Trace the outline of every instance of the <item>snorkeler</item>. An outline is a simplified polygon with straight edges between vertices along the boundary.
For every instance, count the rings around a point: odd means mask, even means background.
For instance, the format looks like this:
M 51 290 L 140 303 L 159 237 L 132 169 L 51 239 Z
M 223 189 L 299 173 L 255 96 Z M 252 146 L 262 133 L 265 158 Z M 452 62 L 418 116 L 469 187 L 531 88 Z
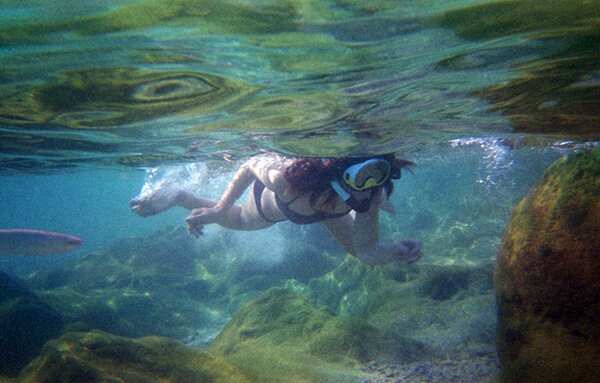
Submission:
M 326 226 L 344 250 L 369 264 L 383 264 L 393 262 L 414 262 L 421 258 L 421 241 L 410 239 L 391 244 L 380 244 L 378 226 L 379 210 L 391 195 L 393 188 L 392 179 L 400 179 L 402 168 L 415 164 L 409 161 L 394 158 L 393 154 L 369 157 L 332 158 L 328 159 L 286 157 L 274 154 L 256 155 L 242 165 L 219 201 L 200 198 L 184 190 L 162 194 L 160 190 L 134 199 L 129 203 L 133 211 L 141 216 L 154 215 L 178 205 L 192 211 L 185 220 L 190 234 L 198 237 L 202 235 L 203 225 L 215 224 L 234 230 L 260 230 L 286 220 L 299 224 L 309 224 L 321 222 Z M 253 188 L 247 201 L 242 205 L 234 204 L 252 183 Z

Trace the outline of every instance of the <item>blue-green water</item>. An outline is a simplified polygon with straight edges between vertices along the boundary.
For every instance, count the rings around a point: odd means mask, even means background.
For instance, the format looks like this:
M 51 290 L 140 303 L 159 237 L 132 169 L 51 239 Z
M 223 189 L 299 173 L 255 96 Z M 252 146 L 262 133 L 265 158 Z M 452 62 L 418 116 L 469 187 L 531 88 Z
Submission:
M 73 253 L 43 257 L 1 256 L 0 270 L 28 280 L 32 288 L 71 320 L 86 321 L 65 307 L 56 286 L 31 276 L 37 271 L 69 270 L 94 253 L 111 260 L 120 249 L 143 252 L 128 242 L 145 242 L 158 253 L 186 251 L 164 239 L 172 234 L 151 234 L 170 225 L 181 229 L 172 237 L 181 240 L 187 211 L 176 209 L 143 220 L 129 211 L 128 203 L 148 179 L 148 169 L 180 169 L 188 163 L 205 163 L 206 171 L 188 174 L 193 192 L 216 199 L 241 160 L 264 150 L 304 156 L 347 156 L 391 152 L 418 164 L 397 183 L 393 197 L 396 214 L 381 213 L 381 238 L 386 241 L 414 238 L 424 241 L 424 256 L 415 267 L 368 269 L 355 265 L 319 227 L 303 228 L 287 223 L 256 233 L 234 233 L 211 227 L 203 238 L 191 241 L 198 274 L 187 278 L 210 281 L 211 298 L 182 301 L 168 310 L 182 312 L 183 322 L 133 326 L 89 324 L 84 330 L 97 326 L 132 337 L 157 333 L 200 342 L 209 341 L 242 304 L 273 286 L 287 286 L 319 306 L 326 305 L 338 315 L 367 317 L 376 328 L 410 337 L 426 345 L 433 359 L 457 355 L 464 358 L 493 353 L 495 320 L 491 283 L 492 266 L 512 209 L 540 177 L 546 167 L 566 153 L 592 146 L 599 138 L 599 1 L 564 1 L 559 4 L 530 0 L 509 2 L 496 9 L 483 1 L 202 1 L 182 0 L 40 1 L 4 1 L 0 6 L 0 228 L 29 228 L 64 232 L 82 237 L 86 242 Z M 392 323 L 370 299 L 380 287 L 375 276 L 401 275 L 395 281 L 432 280 L 445 269 L 452 276 L 454 266 L 468 270 L 469 284 L 443 283 L 426 298 L 441 304 Z M 78 292 L 93 302 L 161 290 L 161 282 L 137 277 L 133 266 L 130 284 L 117 285 L 114 269 L 97 272 L 113 285 L 93 284 Z M 477 306 L 480 296 L 485 303 L 465 326 L 475 328 L 479 335 L 461 333 L 457 313 L 442 302 Z M 174 298 L 178 290 L 157 297 L 156 307 Z M 435 310 L 448 310 L 448 320 L 433 319 Z M 171 266 L 154 270 L 154 276 L 169 275 Z M 203 314 L 185 316 L 186 309 Z

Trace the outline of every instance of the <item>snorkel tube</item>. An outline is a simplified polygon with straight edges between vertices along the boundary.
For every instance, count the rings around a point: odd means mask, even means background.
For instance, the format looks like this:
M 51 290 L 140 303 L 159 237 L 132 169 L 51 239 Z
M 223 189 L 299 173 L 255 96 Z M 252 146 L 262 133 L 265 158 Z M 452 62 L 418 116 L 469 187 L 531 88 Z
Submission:
M 360 213 L 364 213 L 368 211 L 371 203 L 371 199 L 367 198 L 360 200 L 357 199 L 353 196 L 346 190 L 343 187 L 338 180 L 331 181 L 331 185 L 333 189 L 344 201 L 344 202 L 354 210 Z

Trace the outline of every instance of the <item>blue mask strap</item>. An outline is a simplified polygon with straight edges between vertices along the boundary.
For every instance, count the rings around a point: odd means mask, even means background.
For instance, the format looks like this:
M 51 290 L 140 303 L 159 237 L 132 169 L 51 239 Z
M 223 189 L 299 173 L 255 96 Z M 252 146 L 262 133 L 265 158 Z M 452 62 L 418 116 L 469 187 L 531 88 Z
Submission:
M 344 201 L 348 201 L 352 197 L 349 192 L 345 190 L 337 180 L 333 180 L 335 181 L 331 181 L 331 185 L 334 190 Z
M 370 208 L 371 201 L 370 199 L 366 199 L 358 201 L 348 192 L 342 187 L 339 181 L 332 181 L 331 185 L 334 190 L 351 208 L 359 213 L 363 213 L 367 212 Z

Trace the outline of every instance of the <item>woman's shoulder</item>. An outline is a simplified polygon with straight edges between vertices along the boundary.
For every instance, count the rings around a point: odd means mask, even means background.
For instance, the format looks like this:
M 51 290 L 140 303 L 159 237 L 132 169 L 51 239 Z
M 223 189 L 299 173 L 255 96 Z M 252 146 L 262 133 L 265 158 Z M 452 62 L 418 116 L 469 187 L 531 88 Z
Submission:
M 276 163 L 284 163 L 289 162 L 289 163 L 293 162 L 299 158 L 299 157 L 290 156 L 283 154 L 275 152 L 266 152 L 250 157 L 260 161 L 264 161 Z
M 288 189 L 289 185 L 285 178 L 285 170 L 294 163 L 295 158 L 275 153 L 266 153 L 254 156 L 247 162 L 258 179 L 268 188 L 279 194 L 279 193 L 283 193 Z
M 264 171 L 279 171 L 284 172 L 287 168 L 293 164 L 296 158 L 275 153 L 266 153 L 252 156 L 248 162 L 254 169 Z

